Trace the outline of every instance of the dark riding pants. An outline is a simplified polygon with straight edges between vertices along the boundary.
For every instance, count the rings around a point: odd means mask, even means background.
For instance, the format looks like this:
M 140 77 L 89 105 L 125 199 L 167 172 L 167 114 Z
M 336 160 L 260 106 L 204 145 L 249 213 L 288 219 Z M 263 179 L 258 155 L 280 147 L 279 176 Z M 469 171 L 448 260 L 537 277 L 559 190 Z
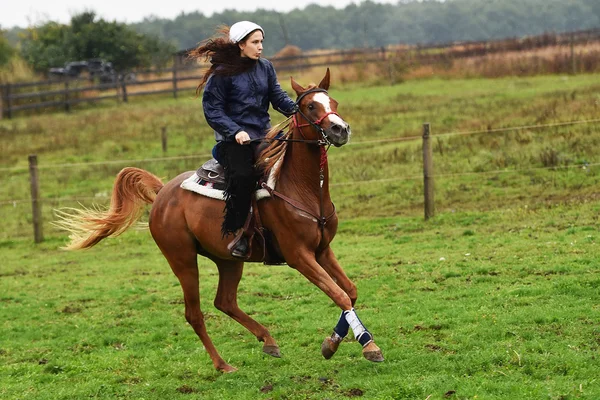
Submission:
M 234 232 L 243 227 L 250 210 L 251 202 L 251 197 L 256 187 L 259 176 L 255 170 L 254 165 L 255 163 L 254 154 L 257 143 L 253 143 L 249 145 L 241 145 L 236 142 L 220 142 L 215 148 L 215 158 L 223 165 L 225 173 L 225 177 L 227 185 L 225 191 L 225 206 L 224 210 L 225 216 L 221 229 L 223 236 Z

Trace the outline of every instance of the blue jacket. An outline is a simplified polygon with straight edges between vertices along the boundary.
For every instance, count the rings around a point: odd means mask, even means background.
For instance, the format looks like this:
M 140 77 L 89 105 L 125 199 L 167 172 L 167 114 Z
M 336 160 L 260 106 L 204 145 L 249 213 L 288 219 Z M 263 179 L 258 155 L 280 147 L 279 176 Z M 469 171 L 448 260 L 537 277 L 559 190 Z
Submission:
M 252 139 L 263 138 L 270 127 L 269 102 L 278 111 L 286 115 L 291 115 L 295 108 L 295 103 L 280 86 L 272 63 L 266 59 L 260 58 L 251 70 L 234 76 L 226 76 L 212 75 L 208 80 L 205 87 L 202 100 L 205 117 L 208 123 L 215 131 L 215 137 L 217 141 L 235 141 L 235 135 L 240 131 L 245 130 Z

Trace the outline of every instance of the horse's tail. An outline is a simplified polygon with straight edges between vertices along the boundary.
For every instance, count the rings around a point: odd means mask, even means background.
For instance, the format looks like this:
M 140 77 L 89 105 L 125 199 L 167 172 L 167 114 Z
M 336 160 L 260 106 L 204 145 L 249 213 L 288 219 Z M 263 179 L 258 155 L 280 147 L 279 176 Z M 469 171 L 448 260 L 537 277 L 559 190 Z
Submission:
M 115 180 L 109 210 L 103 210 L 96 208 L 90 209 L 86 208 L 80 209 L 71 208 L 55 211 L 59 220 L 53 224 L 70 232 L 70 243 L 64 248 L 69 250 L 90 248 L 106 237 L 120 235 L 138 220 L 142 213 L 144 204 L 152 204 L 156 196 L 164 185 L 158 177 L 142 169 L 130 167 L 126 167 L 119 172 Z

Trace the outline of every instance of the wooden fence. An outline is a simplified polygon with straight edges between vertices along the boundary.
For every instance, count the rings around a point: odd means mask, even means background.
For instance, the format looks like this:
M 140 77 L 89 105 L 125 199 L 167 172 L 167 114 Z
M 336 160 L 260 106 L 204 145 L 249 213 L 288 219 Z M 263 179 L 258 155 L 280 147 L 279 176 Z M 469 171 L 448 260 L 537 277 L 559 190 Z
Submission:
M 198 83 L 202 78 L 202 72 L 207 66 L 198 64 L 184 65 L 178 58 L 174 57 L 173 68 L 147 70 L 136 72 L 134 80 L 118 79 L 110 83 L 98 83 L 85 78 L 59 78 L 42 81 L 0 85 L 0 103 L 2 117 L 11 119 L 17 112 L 29 110 L 63 110 L 70 113 L 74 106 L 81 103 L 96 103 L 106 101 L 117 103 L 127 103 L 131 97 L 162 94 L 171 94 L 175 99 L 181 91 L 194 91 Z M 281 57 L 271 59 L 279 72 L 304 70 L 322 66 L 345 65 L 385 60 L 391 52 L 383 47 L 379 49 L 365 49 L 307 54 L 301 56 Z
M 181 91 L 193 91 L 202 76 L 202 71 L 207 66 L 187 61 L 186 50 L 173 55 L 173 68 L 138 71 L 134 80 L 118 79 L 109 83 L 100 83 L 87 79 L 56 79 L 43 81 L 0 85 L 0 118 L 11 118 L 18 112 L 39 112 L 49 110 L 63 110 L 70 113 L 77 104 L 102 102 L 127 103 L 131 97 L 162 94 L 171 94 L 175 99 Z M 600 41 L 600 29 L 562 34 L 548 34 L 526 38 L 501 40 L 490 42 L 465 42 L 426 46 L 390 46 L 386 47 L 304 53 L 302 55 L 270 58 L 278 72 L 301 71 L 317 67 L 347 65 L 362 63 L 379 63 L 387 73 L 391 84 L 395 79 L 395 63 L 400 63 L 407 67 L 426 65 L 445 64 L 457 59 L 482 56 L 510 51 L 523 51 L 552 46 L 570 46 L 571 50 L 570 58 L 565 61 L 569 72 L 576 73 L 575 53 L 573 49 L 575 45 Z M 584 72 L 598 67 L 593 65 L 589 68 L 579 68 Z M 583 67 L 587 63 L 579 62 Z

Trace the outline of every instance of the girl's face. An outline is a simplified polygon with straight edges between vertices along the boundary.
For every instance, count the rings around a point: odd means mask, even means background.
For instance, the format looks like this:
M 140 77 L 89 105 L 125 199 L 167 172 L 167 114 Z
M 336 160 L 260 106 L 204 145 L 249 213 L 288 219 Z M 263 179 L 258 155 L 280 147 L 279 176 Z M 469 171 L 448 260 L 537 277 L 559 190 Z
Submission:
M 260 57 L 263 49 L 263 34 L 261 30 L 257 30 L 251 34 L 245 41 L 238 44 L 241 51 L 241 56 L 250 58 L 256 60 Z

